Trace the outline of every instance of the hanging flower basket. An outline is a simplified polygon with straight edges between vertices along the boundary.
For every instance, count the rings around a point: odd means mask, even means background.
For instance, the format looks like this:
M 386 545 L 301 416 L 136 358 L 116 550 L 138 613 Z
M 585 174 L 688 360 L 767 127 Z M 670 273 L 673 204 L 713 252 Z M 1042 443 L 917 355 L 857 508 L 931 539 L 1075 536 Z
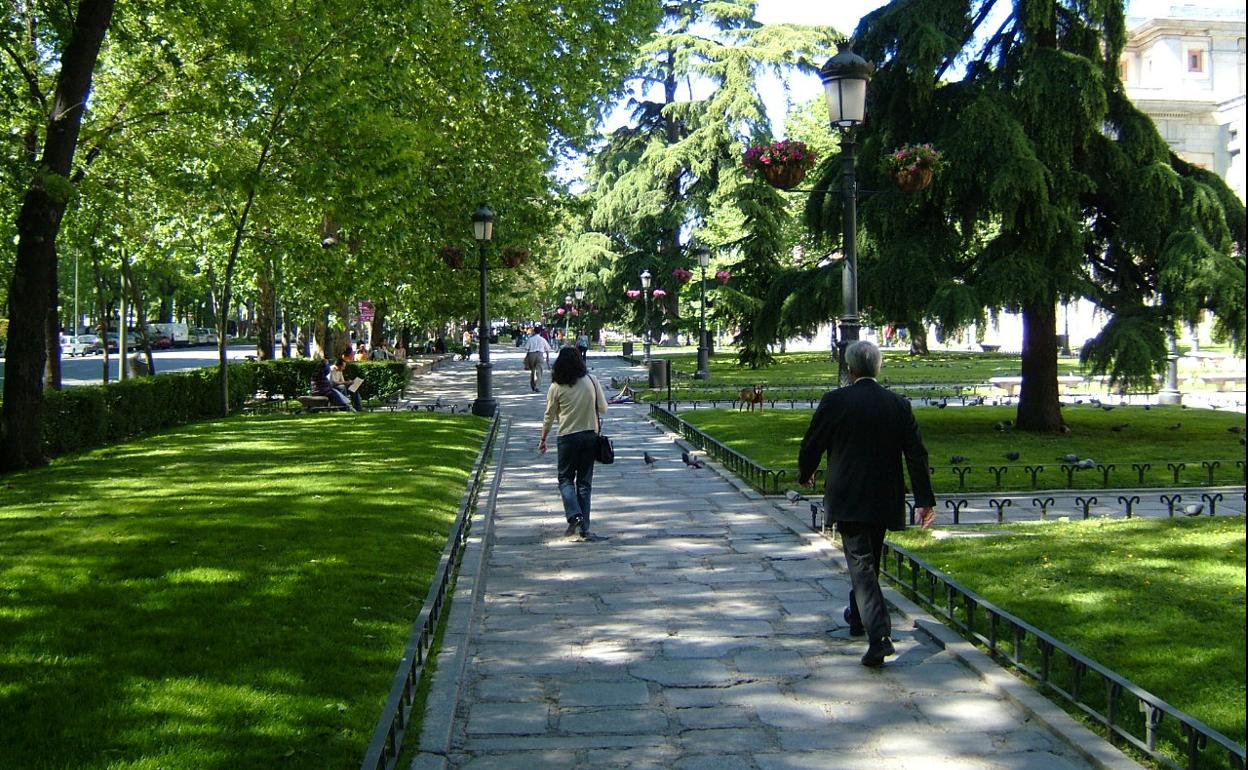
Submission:
M 716 271 L 715 278 L 721 285 L 725 284 L 729 281 L 731 277 L 731 273 L 726 270 Z
M 807 169 L 799 165 L 788 164 L 790 165 L 777 165 L 767 166 L 762 169 L 762 175 L 767 182 L 775 188 L 787 190 L 796 187 L 804 180 Z
M 641 296 L 642 293 L 641 290 L 634 289 L 630 289 L 626 291 L 626 295 L 631 299 L 635 299 Z
M 903 192 L 912 193 L 920 192 L 929 186 L 933 178 L 933 169 L 920 167 L 902 171 L 894 172 L 893 177 L 896 184 Z
M 758 173 L 771 185 L 780 189 L 790 189 L 800 184 L 808 170 L 813 167 L 817 157 L 803 142 L 791 140 L 783 140 L 772 144 L 752 146 L 744 153 L 743 162 L 745 167 Z
M 530 255 L 530 250 L 521 248 L 508 246 L 503 248 L 500 255 L 503 262 L 507 267 L 512 268 L 518 267 L 526 262 Z
M 935 172 L 945 164 L 941 155 L 931 144 L 907 144 L 883 158 L 883 170 L 892 176 L 899 188 L 905 192 L 912 193 L 926 189 L 931 183 Z
M 694 275 L 692 271 L 682 268 L 677 268 L 672 271 L 672 275 L 682 284 L 688 283 Z
M 441 248 L 439 254 L 449 267 L 453 269 L 459 269 L 463 267 L 465 262 L 463 252 L 459 247 L 448 245 Z
M 652 291 L 652 297 L 656 298 L 656 299 L 664 297 L 668 294 L 664 289 L 657 288 Z

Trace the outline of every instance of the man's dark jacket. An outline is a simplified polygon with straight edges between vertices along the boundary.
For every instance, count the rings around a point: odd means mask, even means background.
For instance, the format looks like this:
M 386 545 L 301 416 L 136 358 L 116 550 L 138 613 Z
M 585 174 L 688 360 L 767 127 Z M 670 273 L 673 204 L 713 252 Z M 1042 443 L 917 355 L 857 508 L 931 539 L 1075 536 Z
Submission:
M 852 385 L 829 392 L 822 398 L 803 440 L 799 455 L 799 480 L 809 479 L 818 467 L 822 456 L 827 453 L 827 478 L 824 500 L 828 520 L 873 523 L 894 531 L 906 528 L 905 486 L 901 460 L 904 455 L 918 507 L 934 506 L 935 502 L 928 465 L 928 455 L 909 401 L 885 389 L 872 379 L 860 379 Z

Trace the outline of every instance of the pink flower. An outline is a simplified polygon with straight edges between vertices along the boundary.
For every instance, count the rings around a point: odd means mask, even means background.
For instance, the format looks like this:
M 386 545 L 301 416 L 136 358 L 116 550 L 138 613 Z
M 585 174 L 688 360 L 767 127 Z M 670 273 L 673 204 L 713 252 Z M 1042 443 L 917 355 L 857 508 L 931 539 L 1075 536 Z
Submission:
M 561 307 L 556 310 L 558 315 L 562 316 L 566 314 L 567 312 L 566 308 Z
M 726 270 L 723 270 L 716 272 L 715 277 L 718 282 L 722 284 L 726 284 L 729 280 L 731 276 L 730 272 Z
M 686 283 L 693 278 L 693 272 L 689 270 L 681 268 L 677 268 L 672 271 L 672 275 L 679 281 L 682 283 Z
M 667 292 L 660 288 L 656 288 L 651 294 L 656 298 L 661 298 L 666 296 Z
M 637 297 L 641 296 L 642 291 L 635 289 L 630 289 L 626 291 L 626 296 L 632 299 L 636 299 Z

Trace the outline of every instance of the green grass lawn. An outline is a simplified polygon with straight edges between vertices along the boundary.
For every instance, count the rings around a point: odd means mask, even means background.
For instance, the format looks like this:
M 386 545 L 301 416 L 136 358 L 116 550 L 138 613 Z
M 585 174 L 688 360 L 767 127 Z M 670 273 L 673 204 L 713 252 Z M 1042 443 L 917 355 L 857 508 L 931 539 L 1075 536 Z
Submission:
M 136 769 L 342 768 L 359 766 L 485 434 L 486 421 L 464 416 L 388 413 L 235 419 L 197 424 L 135 442 L 56 461 L 47 468 L 0 477 L 0 755 L 0 766 L 13 768 Z
M 736 349 L 722 349 L 709 360 L 710 380 L 692 380 L 697 368 L 696 352 L 653 349 L 654 358 L 671 359 L 674 374 L 673 397 L 681 399 L 731 399 L 743 387 L 762 383 L 777 398 L 816 398 L 835 385 L 838 370 L 827 351 L 777 353 L 775 365 L 754 369 L 738 366 Z M 934 350 L 927 356 L 912 356 L 904 349 L 885 349 L 880 381 L 891 386 L 932 386 L 933 393 L 939 395 L 956 393 L 956 386 L 963 386 L 962 392 L 970 393 L 964 386 L 985 385 L 992 377 L 1021 375 L 1021 357 L 1016 354 Z M 1179 367 L 1180 385 L 1183 390 L 1213 388 L 1190 378 L 1203 369 L 1185 358 Z M 1058 357 L 1058 375 L 1086 375 L 1076 356 Z M 647 400 L 666 399 L 666 389 L 659 391 L 643 391 L 641 397 Z M 973 392 L 992 397 L 1005 395 L 1002 391 L 988 386 Z M 1228 364 L 1243 371 L 1243 359 Z
M 1015 417 L 1014 407 L 977 407 L 940 409 L 919 407 L 915 410 L 934 471 L 932 479 L 938 495 L 960 492 L 959 479 L 949 461 L 956 455 L 967 459 L 959 465 L 974 468 L 965 475 L 965 491 L 989 491 L 997 489 L 988 465 L 1009 466 L 1000 479 L 1004 490 L 1031 490 L 1031 478 L 1024 466 L 1044 465 L 1045 470 L 1037 475 L 1038 488 L 1065 488 L 1066 478 L 1057 458 L 1070 453 L 1116 467 L 1108 474 L 1111 487 L 1139 487 L 1139 477 L 1132 464 L 1150 463 L 1152 467 L 1145 472 L 1145 486 L 1171 486 L 1174 478 L 1166 464 L 1184 462 L 1188 466 L 1180 472 L 1180 484 L 1207 485 L 1208 473 L 1199 463 L 1217 460 L 1221 464 L 1214 469 L 1215 484 L 1243 484 L 1244 472 L 1235 462 L 1245 458 L 1239 435 L 1227 430 L 1244 424 L 1243 414 L 1172 407 L 1117 407 L 1108 412 L 1092 406 L 1069 406 L 1064 411 L 1070 435 L 1040 434 L 995 430 L 996 424 Z M 760 413 L 727 409 L 682 409 L 678 416 L 766 467 L 786 471 L 786 483 L 796 487 L 796 464 L 800 443 L 813 413 L 810 409 L 768 409 Z M 1081 470 L 1074 473 L 1074 488 L 1101 488 L 1105 478 L 1100 470 Z M 1019 460 L 1006 460 L 1006 452 L 1019 452 Z M 1129 426 L 1115 433 L 1113 427 L 1125 424 Z
M 889 535 L 893 540 L 991 602 L 1052 635 L 1241 744 L 1245 743 L 1245 518 L 1237 518 L 1051 522 L 975 528 L 1003 534 L 987 537 L 935 539 L 930 532 L 913 529 Z M 1100 689 L 1091 677 L 1084 682 L 1089 692 Z

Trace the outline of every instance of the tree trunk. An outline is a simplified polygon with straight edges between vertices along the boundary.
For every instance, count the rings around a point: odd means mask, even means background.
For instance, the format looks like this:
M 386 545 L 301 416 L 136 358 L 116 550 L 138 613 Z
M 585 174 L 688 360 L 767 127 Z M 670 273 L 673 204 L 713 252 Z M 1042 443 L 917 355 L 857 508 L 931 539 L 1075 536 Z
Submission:
M 1023 306 L 1023 321 L 1022 380 L 1016 419 L 1017 429 L 1037 432 L 1063 432 L 1065 425 L 1058 396 L 1057 369 L 1056 308 L 1052 300 Z
M 52 389 L 58 390 L 62 387 L 61 355 L 59 339 L 60 335 L 59 304 L 59 289 L 58 282 L 54 280 L 50 286 L 51 293 L 46 320 L 45 330 L 46 340 L 46 361 L 44 375 L 45 386 Z
M 374 303 L 374 316 L 371 323 L 370 334 L 371 347 L 375 349 L 379 345 L 383 344 L 386 340 L 385 335 L 385 327 L 386 303 L 379 301 Z
M 257 355 L 260 360 L 272 360 L 276 357 L 274 340 L 276 332 L 275 299 L 272 276 L 270 271 L 271 265 L 267 262 L 257 275 L 258 298 L 255 327 L 257 336 Z
M 916 322 L 907 322 L 906 326 L 910 339 L 910 346 L 909 351 L 910 355 L 920 356 L 929 354 L 929 350 L 926 325 L 920 321 Z
M 11 311 L 4 388 L 3 412 L 0 418 L 0 470 L 15 470 L 47 463 L 42 451 L 43 417 L 43 378 L 46 356 L 46 328 L 51 288 L 56 286 L 56 240 L 72 189 L 69 177 L 80 131 L 83 111 L 90 89 L 93 68 L 113 14 L 114 0 L 80 0 L 72 34 L 60 59 L 61 66 L 40 164 L 27 190 L 17 220 L 18 243 L 9 299 Z
M 140 339 L 144 352 L 148 368 L 148 373 L 153 376 L 156 372 L 147 322 L 145 309 L 137 283 L 135 282 L 127 250 L 122 248 L 120 258 L 123 280 L 123 288 L 128 286 L 130 299 L 135 310 Z M 119 345 L 119 353 L 124 356 L 124 351 L 120 351 Z

